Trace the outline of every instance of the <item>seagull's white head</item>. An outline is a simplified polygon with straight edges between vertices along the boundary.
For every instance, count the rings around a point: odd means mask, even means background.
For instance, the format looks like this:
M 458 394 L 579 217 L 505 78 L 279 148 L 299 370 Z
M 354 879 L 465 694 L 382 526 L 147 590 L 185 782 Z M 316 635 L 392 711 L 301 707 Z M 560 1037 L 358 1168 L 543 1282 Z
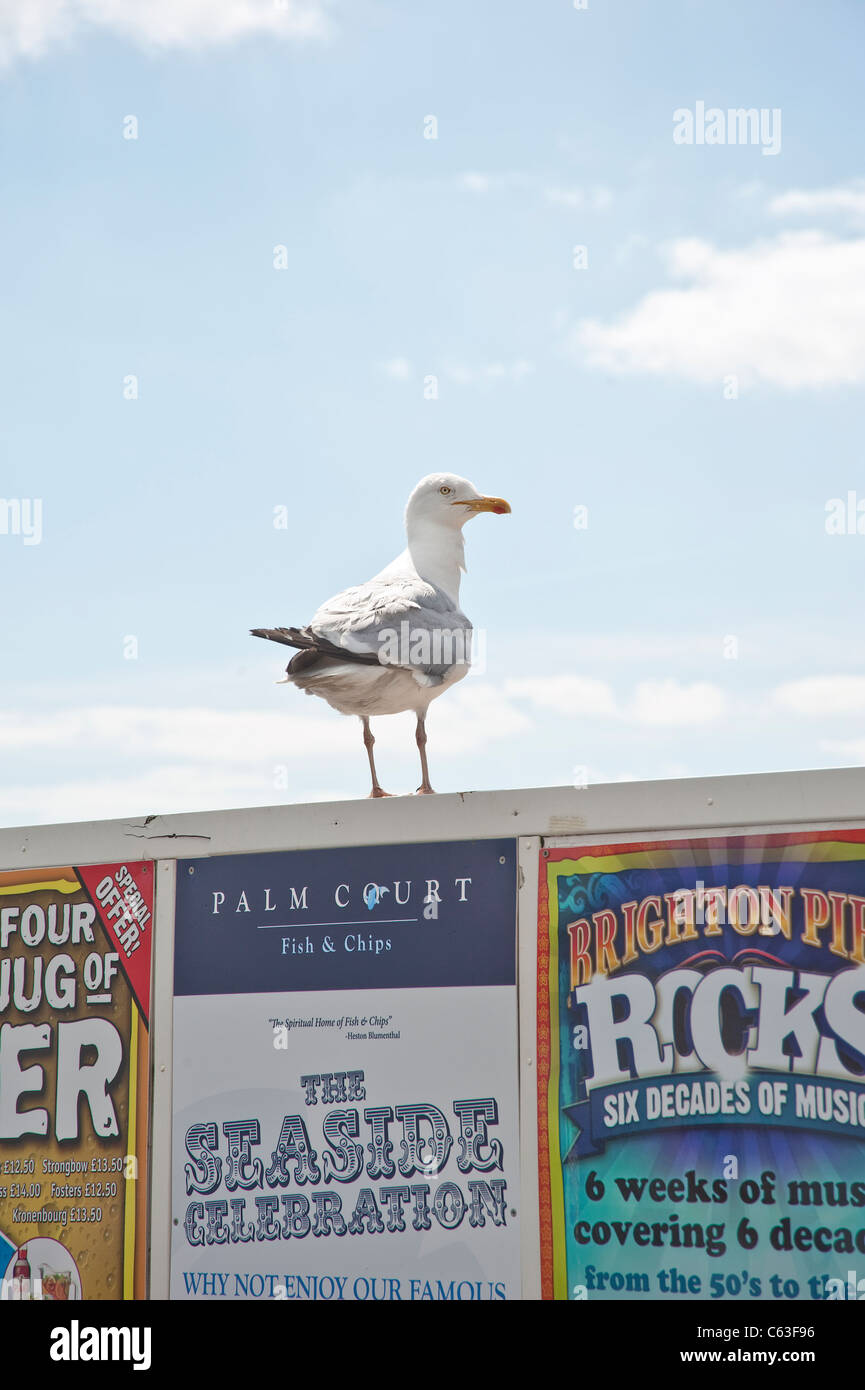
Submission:
M 414 570 L 420 577 L 444 590 L 456 603 L 458 599 L 460 571 L 465 569 L 464 547 L 462 529 L 468 519 L 480 512 L 510 513 L 511 508 L 503 498 L 482 495 L 468 480 L 449 473 L 436 473 L 421 479 L 408 500 L 405 518 L 409 557 Z
M 511 508 L 503 498 L 482 495 L 467 479 L 448 473 L 436 473 L 423 478 L 417 485 L 409 498 L 406 510 L 406 528 L 408 533 L 426 525 L 439 525 L 456 532 L 473 516 L 481 512 L 510 513 Z

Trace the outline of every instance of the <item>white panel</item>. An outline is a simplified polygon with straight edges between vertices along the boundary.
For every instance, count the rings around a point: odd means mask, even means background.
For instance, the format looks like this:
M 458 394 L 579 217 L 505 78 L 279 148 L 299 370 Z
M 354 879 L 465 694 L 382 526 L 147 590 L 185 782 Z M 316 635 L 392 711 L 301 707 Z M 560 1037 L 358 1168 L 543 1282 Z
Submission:
M 152 1040 L 152 1121 L 151 1136 L 150 1265 L 149 1297 L 161 1299 L 168 1298 L 171 1227 L 170 1195 L 171 1185 L 172 1056 L 173 957 L 176 866 L 174 860 L 158 862 L 155 878 L 156 904 L 154 936 L 154 983 L 151 1014 Z
M 175 999 L 174 1162 L 171 1297 L 248 1297 L 243 1280 L 265 1280 L 263 1297 L 302 1298 L 296 1279 L 324 1281 L 335 1299 L 422 1298 L 426 1284 L 440 1297 L 439 1283 L 460 1300 L 518 1298 L 520 1294 L 519 1178 L 516 1085 L 515 992 L 513 986 L 184 996 Z M 242 1232 L 257 1229 L 256 1197 L 275 1202 L 279 1237 L 197 1245 L 188 1238 L 185 1218 L 192 1205 L 209 1200 L 188 1187 L 184 1171 L 194 1171 L 184 1140 L 191 1125 L 216 1124 L 219 1159 L 226 1165 L 225 1121 L 260 1120 L 260 1140 L 250 1151 L 267 1172 L 286 1115 L 301 1116 L 320 1167 L 329 1145 L 322 1138 L 322 1121 L 334 1102 L 310 1104 L 300 1076 L 340 1071 L 347 1064 L 362 1076 L 363 1096 L 347 1102 L 360 1116 L 357 1143 L 368 1146 L 370 1136 L 364 1107 L 430 1102 L 442 1111 L 454 1141 L 443 1166 L 403 1178 L 398 1168 L 384 1187 L 426 1185 L 430 1208 L 441 1183 L 452 1183 L 462 1194 L 467 1211 L 457 1228 L 444 1229 L 433 1214 L 427 1231 L 414 1230 L 413 1205 L 406 1205 L 400 1231 L 315 1234 L 313 1229 L 286 1237 L 280 1187 L 269 1183 L 229 1194 L 244 1200 Z M 489 1126 L 489 1140 L 503 1146 L 502 1168 L 463 1175 L 457 1167 L 458 1142 L 452 1102 L 459 1097 L 498 1097 L 498 1120 Z M 507 1184 L 504 1223 L 496 1225 L 487 1213 L 482 1228 L 470 1225 L 471 1181 L 504 1179 Z M 348 1184 L 325 1179 L 325 1193 L 342 1204 L 341 1220 L 348 1222 L 365 1180 L 380 1199 L 383 1217 L 389 1216 L 379 1188 L 362 1171 Z M 275 1048 L 272 1020 L 288 1016 L 313 1020 L 288 1032 L 286 1049 Z M 292 1183 L 285 1190 L 290 1198 L 309 1204 L 311 1220 L 318 1188 Z M 390 1123 L 394 1165 L 400 1162 L 402 1130 L 398 1119 Z M 384 1031 L 351 1030 L 371 1013 L 387 1022 Z M 203 1236 L 205 1221 L 193 1220 L 189 1234 Z
M 537 1034 L 537 914 L 540 841 L 538 837 L 522 837 L 519 842 L 518 941 L 519 1036 L 520 1056 L 520 1124 L 522 1216 L 521 1231 L 522 1295 L 525 1299 L 541 1299 L 541 1285 L 539 1234 L 536 1046 Z

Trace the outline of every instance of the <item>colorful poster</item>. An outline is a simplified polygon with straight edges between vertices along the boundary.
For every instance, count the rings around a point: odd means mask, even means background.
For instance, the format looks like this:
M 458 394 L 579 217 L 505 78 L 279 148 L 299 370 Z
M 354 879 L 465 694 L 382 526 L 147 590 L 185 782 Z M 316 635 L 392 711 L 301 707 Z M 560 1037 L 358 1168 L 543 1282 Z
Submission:
M 153 905 L 153 867 L 150 862 L 0 872 L 0 1298 L 7 1300 L 129 1299 L 146 1297 L 146 1220 L 149 1065 L 148 1033 Z
M 496 1301 L 520 1297 L 515 841 L 501 840 L 225 856 L 178 863 L 175 963 L 171 1297 L 181 1299 L 284 1299 L 290 1301 Z
M 548 848 L 541 854 L 538 995 L 538 1097 L 543 1295 L 563 1299 L 815 1300 L 865 1297 L 865 829 Z

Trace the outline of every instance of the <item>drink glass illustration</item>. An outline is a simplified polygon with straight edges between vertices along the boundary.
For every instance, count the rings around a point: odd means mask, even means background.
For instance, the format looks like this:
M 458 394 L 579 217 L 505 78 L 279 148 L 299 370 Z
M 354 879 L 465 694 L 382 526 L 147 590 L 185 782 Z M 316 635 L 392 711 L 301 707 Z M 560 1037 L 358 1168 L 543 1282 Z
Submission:
M 72 1281 L 72 1277 L 70 1271 L 62 1271 L 55 1274 L 54 1289 L 54 1298 L 59 1301 L 68 1301 L 70 1294 L 70 1286 Z
M 44 1264 L 40 1266 L 42 1293 L 43 1300 L 53 1300 L 56 1298 L 55 1287 L 56 1276 L 53 1270 L 48 1266 Z

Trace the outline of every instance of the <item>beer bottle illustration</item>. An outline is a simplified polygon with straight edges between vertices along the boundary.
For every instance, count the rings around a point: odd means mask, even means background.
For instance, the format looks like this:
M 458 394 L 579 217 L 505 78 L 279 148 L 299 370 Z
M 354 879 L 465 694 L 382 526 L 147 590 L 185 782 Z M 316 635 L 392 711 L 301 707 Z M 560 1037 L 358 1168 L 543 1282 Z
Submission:
M 12 1299 L 16 1301 L 31 1300 L 31 1270 L 25 1247 L 19 1248 L 13 1271 L 12 1290 Z

